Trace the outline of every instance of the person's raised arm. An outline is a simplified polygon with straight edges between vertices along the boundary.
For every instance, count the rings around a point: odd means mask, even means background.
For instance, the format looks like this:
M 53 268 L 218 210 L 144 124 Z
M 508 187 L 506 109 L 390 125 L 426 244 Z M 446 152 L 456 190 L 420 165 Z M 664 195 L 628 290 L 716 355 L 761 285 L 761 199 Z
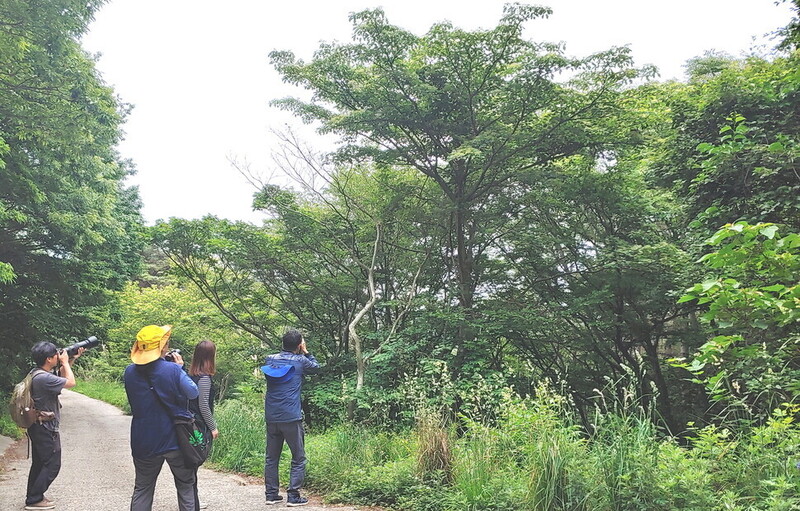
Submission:
M 200 395 L 197 387 L 193 380 L 187 375 L 185 371 L 181 370 L 180 373 L 180 377 L 179 388 L 182 394 L 189 399 L 195 399 Z M 173 363 L 182 368 L 184 364 L 182 357 L 179 353 L 175 352 L 173 355 Z
M 61 350 L 58 354 L 60 365 L 59 373 L 61 377 L 65 378 L 66 382 L 64 388 L 68 389 L 76 386 L 76 381 L 70 363 L 70 359 L 68 354 L 66 350 Z
M 310 354 L 307 348 L 305 339 L 303 339 L 299 347 L 299 352 L 304 355 L 303 366 L 304 370 L 311 373 L 320 367 L 319 363 L 314 356 Z

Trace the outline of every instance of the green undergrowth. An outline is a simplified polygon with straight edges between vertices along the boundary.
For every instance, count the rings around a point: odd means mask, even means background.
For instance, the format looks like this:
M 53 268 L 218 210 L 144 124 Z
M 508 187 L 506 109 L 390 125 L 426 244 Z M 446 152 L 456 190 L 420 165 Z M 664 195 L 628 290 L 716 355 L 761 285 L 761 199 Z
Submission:
M 788 411 L 778 411 L 768 423 L 736 435 L 729 429 L 711 426 L 695 431 L 688 447 L 660 433 L 645 415 L 634 410 L 595 415 L 590 436 L 572 420 L 558 397 L 544 393 L 537 399 L 508 402 L 503 416 L 489 427 L 462 417 L 459 434 L 452 426 L 419 427 L 412 431 L 393 433 L 346 425 L 306 435 L 308 466 L 307 487 L 324 495 L 327 502 L 382 506 L 388 509 L 415 511 L 472 511 L 505 510 L 564 511 L 785 510 L 800 509 L 800 472 L 794 466 L 800 453 L 800 430 Z M 213 458 L 220 466 L 259 477 L 263 473 L 264 427 L 261 401 L 229 400 L 216 408 L 221 434 Z M 287 481 L 290 454 L 285 448 L 281 465 L 283 483 Z
M 800 458 L 800 429 L 794 419 L 796 412 L 791 406 L 777 410 L 768 422 L 743 432 L 721 426 L 709 426 L 692 432 L 688 446 L 660 433 L 642 411 L 630 410 L 594 415 L 591 435 L 579 428 L 560 398 L 544 391 L 536 399 L 508 401 L 501 416 L 489 426 L 461 417 L 458 432 L 452 424 L 427 420 L 421 412 L 417 429 L 398 432 L 377 431 L 350 424 L 306 434 L 306 449 L 309 462 L 306 486 L 332 503 L 381 506 L 393 510 L 424 511 L 488 511 L 492 510 L 573 511 L 741 511 L 760 510 L 779 511 L 800 509 L 800 471 L 794 465 Z M 259 477 L 263 475 L 265 436 L 262 396 L 253 393 L 218 403 L 215 413 L 220 433 L 210 460 L 216 467 Z M 287 482 L 291 455 L 285 447 L 281 464 L 281 482 Z M 94 385 L 82 386 L 87 396 Z M 113 392 L 105 391 L 97 395 L 114 396 Z

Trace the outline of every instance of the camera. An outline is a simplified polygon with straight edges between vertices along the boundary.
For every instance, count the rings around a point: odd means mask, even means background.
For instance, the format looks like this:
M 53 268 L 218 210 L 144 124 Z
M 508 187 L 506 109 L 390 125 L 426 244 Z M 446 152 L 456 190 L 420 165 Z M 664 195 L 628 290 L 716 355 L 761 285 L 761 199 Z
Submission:
M 173 362 L 175 361 L 173 354 L 177 354 L 180 355 L 180 349 L 171 349 L 165 354 L 164 358 L 166 361 Z
M 97 346 L 101 343 L 95 336 L 91 336 L 84 340 L 76 343 L 64 349 L 68 353 L 69 357 L 75 356 L 80 348 L 90 349 Z

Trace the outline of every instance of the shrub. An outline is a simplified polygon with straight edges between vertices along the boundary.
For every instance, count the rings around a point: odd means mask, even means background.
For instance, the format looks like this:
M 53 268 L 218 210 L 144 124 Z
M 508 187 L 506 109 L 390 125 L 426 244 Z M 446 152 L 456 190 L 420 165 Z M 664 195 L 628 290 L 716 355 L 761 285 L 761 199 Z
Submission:
M 223 432 L 215 442 L 210 461 L 232 471 L 241 472 L 254 476 L 263 476 L 265 451 L 265 426 L 263 408 L 263 404 L 256 406 L 246 399 L 232 399 L 221 402 L 215 409 L 215 417 L 219 430 Z M 281 466 L 287 465 L 283 462 Z

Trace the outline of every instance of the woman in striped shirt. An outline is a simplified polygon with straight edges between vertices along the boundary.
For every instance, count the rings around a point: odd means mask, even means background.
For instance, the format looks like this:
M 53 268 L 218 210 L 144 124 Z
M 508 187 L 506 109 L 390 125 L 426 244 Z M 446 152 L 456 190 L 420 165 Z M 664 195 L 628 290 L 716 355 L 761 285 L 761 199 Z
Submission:
M 196 384 L 199 391 L 199 398 L 190 405 L 196 415 L 200 415 L 196 418 L 203 430 L 211 435 L 209 442 L 209 451 L 211 450 L 213 439 L 217 438 L 219 433 L 213 416 L 214 402 L 214 389 L 212 377 L 216 372 L 216 345 L 207 339 L 198 343 L 194 349 L 194 353 L 189 371 L 189 375 Z M 199 509 L 205 509 L 206 505 L 200 502 Z

